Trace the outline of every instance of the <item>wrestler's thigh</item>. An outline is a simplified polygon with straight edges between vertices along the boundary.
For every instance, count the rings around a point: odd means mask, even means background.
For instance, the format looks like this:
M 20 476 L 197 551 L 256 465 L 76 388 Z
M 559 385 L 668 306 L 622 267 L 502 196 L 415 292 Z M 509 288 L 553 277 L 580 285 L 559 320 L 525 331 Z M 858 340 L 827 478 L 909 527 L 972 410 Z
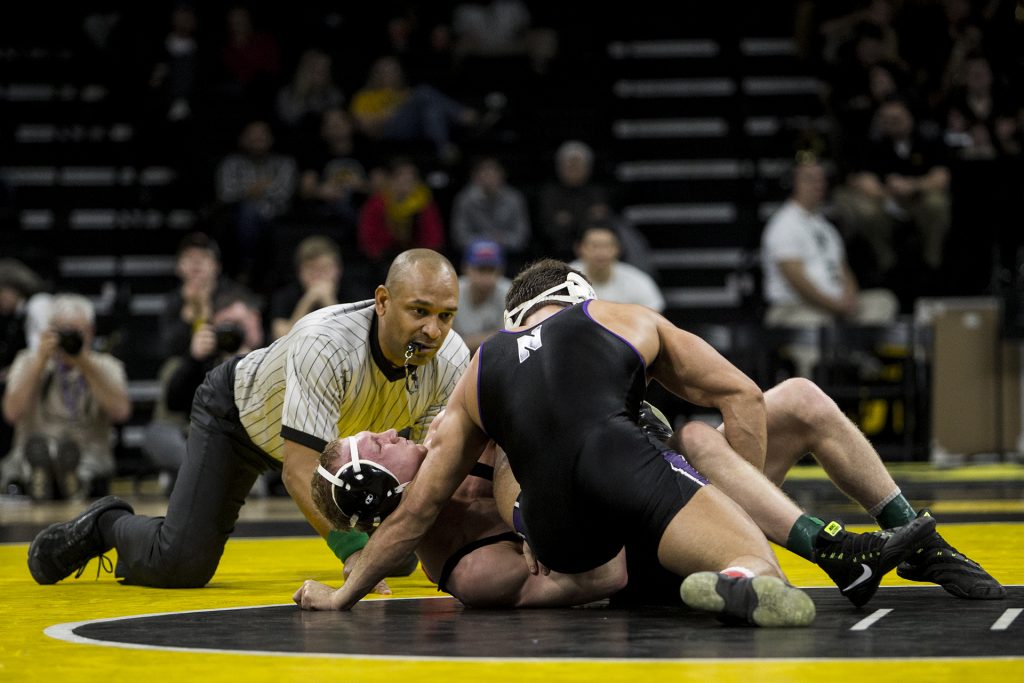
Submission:
M 778 563 L 767 539 L 747 513 L 719 489 L 709 485 L 699 490 L 675 516 L 666 528 L 658 547 L 658 557 L 663 566 L 681 576 L 700 571 L 719 571 L 741 558 L 754 557 L 777 569 Z

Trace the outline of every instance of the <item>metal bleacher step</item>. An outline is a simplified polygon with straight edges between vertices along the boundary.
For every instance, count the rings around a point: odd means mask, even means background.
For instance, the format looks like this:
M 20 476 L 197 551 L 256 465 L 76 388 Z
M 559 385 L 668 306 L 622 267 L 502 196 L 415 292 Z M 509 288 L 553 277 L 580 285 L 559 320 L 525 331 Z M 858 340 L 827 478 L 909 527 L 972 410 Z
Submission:
M 73 231 L 121 230 L 121 234 L 117 237 L 118 243 L 128 238 L 125 234 L 136 229 L 148 232 L 147 240 L 160 239 L 154 233 L 158 231 L 183 231 L 192 228 L 196 221 L 196 213 L 188 209 L 171 209 L 167 210 L 134 208 L 126 209 L 98 208 L 83 208 L 59 212 L 49 209 L 25 209 L 20 212 L 19 221 L 22 231 L 44 231 L 68 228 Z
M 666 203 L 633 205 L 625 207 L 623 214 L 625 218 L 635 224 L 645 225 L 712 224 L 721 225 L 735 222 L 738 210 L 733 202 L 717 202 L 715 203 Z
M 17 124 L 13 132 L 13 140 L 5 156 L 5 163 L 12 165 L 67 164 L 87 165 L 101 159 L 108 163 L 123 164 L 132 163 L 139 153 L 135 144 L 136 132 L 133 125 L 126 122 L 84 124 L 74 123 L 33 122 Z
M 668 308 L 687 319 L 734 315 L 746 305 L 753 289 L 757 237 L 764 220 L 784 194 L 780 181 L 791 160 L 793 134 L 820 115 L 821 83 L 802 69 L 794 40 L 789 36 L 758 35 L 736 36 L 736 29 L 710 34 L 716 38 L 619 40 L 608 43 L 614 103 L 611 127 L 618 162 L 614 171 L 626 199 L 622 214 L 648 239 Z

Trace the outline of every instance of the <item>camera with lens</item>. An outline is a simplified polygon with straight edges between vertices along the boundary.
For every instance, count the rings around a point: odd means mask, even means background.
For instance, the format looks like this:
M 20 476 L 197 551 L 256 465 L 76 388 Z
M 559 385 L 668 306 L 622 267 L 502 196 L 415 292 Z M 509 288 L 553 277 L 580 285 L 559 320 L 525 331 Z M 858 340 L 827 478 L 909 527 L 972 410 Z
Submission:
M 77 356 L 81 351 L 83 347 L 84 341 L 82 334 L 77 330 L 71 329 L 63 329 L 57 331 L 58 337 L 58 343 L 61 349 L 67 354 L 71 356 Z
M 236 353 L 241 347 L 244 341 L 245 335 L 244 331 L 241 326 L 236 323 L 228 321 L 216 325 L 214 329 L 216 337 L 216 347 L 219 352 L 230 354 Z

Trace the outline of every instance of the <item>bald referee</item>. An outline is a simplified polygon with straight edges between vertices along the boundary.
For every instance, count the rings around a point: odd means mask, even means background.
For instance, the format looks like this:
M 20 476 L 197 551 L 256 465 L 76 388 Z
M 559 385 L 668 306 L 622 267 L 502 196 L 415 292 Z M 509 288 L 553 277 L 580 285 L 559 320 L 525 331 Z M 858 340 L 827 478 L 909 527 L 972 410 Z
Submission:
M 118 552 L 117 576 L 130 584 L 158 587 L 202 587 L 212 578 L 245 498 L 259 474 L 273 467 L 282 468 L 283 482 L 309 522 L 343 561 L 364 545 L 365 534 L 336 532 L 315 507 L 310 497 L 310 481 L 323 446 L 340 435 L 363 431 L 408 430 L 411 438 L 420 442 L 446 402 L 469 361 L 468 348 L 450 328 L 458 307 L 458 282 L 455 270 L 444 256 L 427 249 L 412 249 L 397 256 L 373 300 L 327 307 L 303 317 L 289 333 L 270 346 L 228 361 L 211 371 L 197 392 L 192 409 L 187 454 L 164 518 L 137 516 L 126 502 L 111 496 L 96 501 L 78 517 L 43 530 L 30 545 L 28 565 L 38 584 L 55 584 L 113 546 Z

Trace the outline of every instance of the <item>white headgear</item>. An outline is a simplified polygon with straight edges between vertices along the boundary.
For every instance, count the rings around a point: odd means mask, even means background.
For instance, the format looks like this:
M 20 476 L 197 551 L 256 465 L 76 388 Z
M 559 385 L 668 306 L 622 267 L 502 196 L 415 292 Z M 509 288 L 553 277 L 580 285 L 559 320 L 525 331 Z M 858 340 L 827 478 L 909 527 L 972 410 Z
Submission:
M 562 302 L 572 304 L 577 304 L 589 299 L 596 299 L 597 297 L 592 287 L 582 276 L 575 272 L 569 272 L 564 282 L 546 290 L 529 300 L 504 313 L 505 329 L 511 329 L 520 325 L 525 314 L 537 304 L 547 302 Z M 557 294 L 564 289 L 567 294 Z

